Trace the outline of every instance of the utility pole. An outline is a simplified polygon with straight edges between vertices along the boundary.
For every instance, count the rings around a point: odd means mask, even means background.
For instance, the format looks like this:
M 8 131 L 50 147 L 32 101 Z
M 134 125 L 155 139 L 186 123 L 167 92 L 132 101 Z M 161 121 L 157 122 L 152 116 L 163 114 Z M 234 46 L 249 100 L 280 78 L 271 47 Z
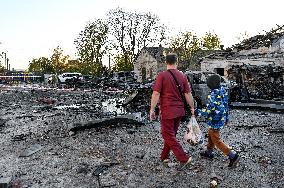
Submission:
M 7 60 L 7 72 L 11 70 L 10 69 L 9 58 L 7 58 L 6 62 Z
M 109 57 L 109 64 L 108 68 L 109 66 L 109 72 L 111 68 L 111 63 L 110 54 Z
M 9 59 L 7 59 L 8 69 L 10 71 L 11 71 L 10 66 L 9 62 L 8 64 Z

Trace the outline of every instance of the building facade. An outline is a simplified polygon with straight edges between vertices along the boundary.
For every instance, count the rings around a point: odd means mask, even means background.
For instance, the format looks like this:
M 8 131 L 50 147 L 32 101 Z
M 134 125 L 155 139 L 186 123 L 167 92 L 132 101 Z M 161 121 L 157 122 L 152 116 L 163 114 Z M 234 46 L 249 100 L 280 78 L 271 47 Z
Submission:
M 134 62 L 134 72 L 137 78 L 138 83 L 139 82 L 144 82 L 148 80 L 154 80 L 159 72 L 166 70 L 166 66 L 164 62 L 165 58 L 165 49 L 161 46 L 157 47 L 145 47 L 142 49 L 137 57 Z

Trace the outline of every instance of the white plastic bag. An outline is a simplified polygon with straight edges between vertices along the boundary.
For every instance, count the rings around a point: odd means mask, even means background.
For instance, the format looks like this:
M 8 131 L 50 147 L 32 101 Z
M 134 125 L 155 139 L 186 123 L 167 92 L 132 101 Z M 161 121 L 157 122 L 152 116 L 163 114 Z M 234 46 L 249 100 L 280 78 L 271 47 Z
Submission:
M 188 124 L 187 125 L 187 129 L 184 136 L 185 141 L 192 145 L 202 144 L 203 142 L 203 138 L 202 133 L 197 122 L 195 117 L 191 117 L 191 118 Z

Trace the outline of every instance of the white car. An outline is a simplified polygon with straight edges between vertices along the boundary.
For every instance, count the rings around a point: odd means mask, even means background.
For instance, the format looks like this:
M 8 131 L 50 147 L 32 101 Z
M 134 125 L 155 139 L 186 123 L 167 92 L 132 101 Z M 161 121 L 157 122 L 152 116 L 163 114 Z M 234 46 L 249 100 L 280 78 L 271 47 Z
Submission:
M 65 73 L 58 75 L 58 81 L 61 83 L 65 83 L 66 81 L 74 79 L 83 80 L 83 77 L 81 73 Z

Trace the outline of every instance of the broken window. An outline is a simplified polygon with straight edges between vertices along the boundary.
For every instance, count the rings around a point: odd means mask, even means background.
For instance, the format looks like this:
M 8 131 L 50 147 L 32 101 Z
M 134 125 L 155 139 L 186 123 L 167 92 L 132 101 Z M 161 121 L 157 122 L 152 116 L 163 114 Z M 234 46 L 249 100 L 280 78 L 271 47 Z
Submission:
M 214 68 L 214 72 L 220 75 L 220 76 L 224 76 L 224 68 Z

